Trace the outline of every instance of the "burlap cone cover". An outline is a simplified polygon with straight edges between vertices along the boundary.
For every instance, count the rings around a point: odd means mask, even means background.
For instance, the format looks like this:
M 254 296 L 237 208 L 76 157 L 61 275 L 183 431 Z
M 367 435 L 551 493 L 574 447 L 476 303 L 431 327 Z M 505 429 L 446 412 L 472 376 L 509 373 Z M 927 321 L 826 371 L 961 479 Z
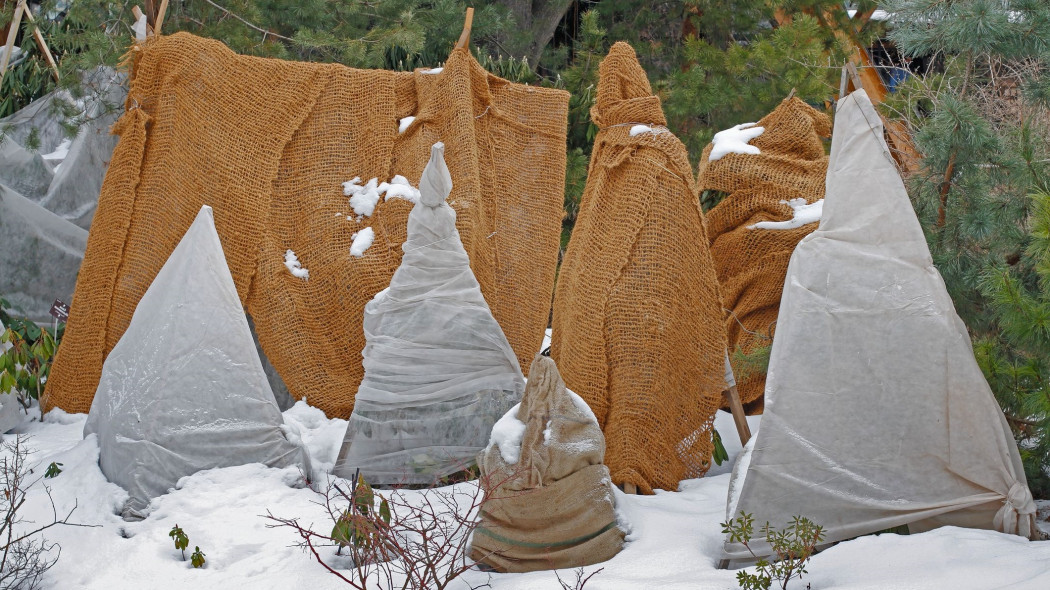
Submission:
M 740 348 L 745 354 L 772 343 L 788 261 L 795 246 L 804 236 L 816 229 L 818 223 L 810 223 L 794 229 L 763 229 L 750 227 L 759 222 L 791 220 L 794 212 L 784 201 L 801 198 L 810 204 L 824 198 L 824 182 L 828 160 L 821 138 L 830 136 L 831 120 L 796 97 L 784 101 L 756 124 L 766 130 L 748 144 L 760 148 L 761 154 L 730 153 L 712 162 L 709 158 L 713 144 L 704 149 L 699 166 L 698 191 L 712 189 L 730 193 L 707 214 L 708 232 L 724 305 L 727 310 L 726 329 L 730 353 Z M 748 414 L 762 413 L 765 373 L 744 374 L 740 366 L 734 366 L 739 394 Z
M 358 70 L 335 64 L 301 63 L 236 55 L 219 42 L 179 33 L 151 38 L 136 56 L 126 112 L 113 128 L 121 137 L 107 173 L 76 288 L 68 326 L 49 381 L 44 407 L 83 413 L 89 409 L 104 359 L 127 327 L 135 306 L 203 204 L 214 207 L 216 225 L 241 302 L 254 321 L 263 350 L 295 396 L 323 409 L 330 416 L 349 417 L 363 370 L 359 355 L 365 344 L 362 323 L 364 305 L 389 282 L 401 259 L 410 202 L 399 198 L 379 201 L 369 217 L 352 211 L 341 184 L 352 179 L 390 181 L 398 174 L 415 186 L 436 141 L 447 145 L 454 188 L 448 202 L 457 212 L 457 227 L 482 292 L 523 366 L 540 346 L 547 322 L 560 241 L 568 93 L 512 83 L 487 74 L 466 50 L 454 50 L 440 73 Z M 349 254 L 355 236 L 368 227 L 374 232 L 374 243 L 359 257 Z M 289 248 L 309 273 L 308 281 L 292 275 L 284 262 Z M 399 120 L 416 118 L 399 133 Z
M 711 455 L 711 423 L 725 386 L 724 373 L 725 335 L 718 283 L 685 147 L 665 126 L 663 112 L 630 45 L 618 42 L 600 65 L 600 80 L 592 118 L 599 127 L 578 219 L 559 274 L 553 316 L 552 353 L 569 388 L 578 393 L 592 407 L 607 439 L 606 461 L 615 484 L 632 483 L 647 494 L 655 488 L 676 490 L 681 479 L 699 476 L 707 470 Z
M 606 561 L 616 555 L 623 545 L 624 532 L 618 527 L 608 469 L 602 462 L 606 444 L 595 417 L 582 399 L 567 390 L 554 361 L 539 354 L 533 362 L 522 402 L 501 419 L 496 430 L 508 422 L 518 427 L 519 438 L 502 438 L 495 432 L 489 446 L 477 457 L 487 498 L 481 509 L 481 521 L 472 538 L 471 558 L 499 571 L 517 572 L 578 567 Z

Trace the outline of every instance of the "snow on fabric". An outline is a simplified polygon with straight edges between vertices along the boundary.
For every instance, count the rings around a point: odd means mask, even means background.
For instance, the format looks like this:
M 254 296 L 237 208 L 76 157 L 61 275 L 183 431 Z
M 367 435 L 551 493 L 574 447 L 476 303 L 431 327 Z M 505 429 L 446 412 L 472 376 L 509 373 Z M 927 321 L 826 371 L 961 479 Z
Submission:
M 400 198 L 408 201 L 414 204 L 418 202 L 420 194 L 418 189 L 412 186 L 408 179 L 401 175 L 395 175 L 389 183 L 385 182 L 380 184 L 378 188 L 380 193 L 385 193 L 384 201 L 393 198 Z
M 408 116 L 399 120 L 399 133 L 404 133 L 412 124 L 416 118 L 415 116 Z
M 443 67 L 439 67 L 435 68 L 429 69 L 425 69 L 418 71 L 422 74 L 439 74 L 443 71 Z
M 765 416 L 744 478 L 737 511 L 752 513 L 757 521 L 783 527 L 797 514 L 823 525 L 828 543 L 907 524 L 913 532 L 945 524 L 992 529 L 1027 537 L 1035 534 L 1035 508 L 1012 434 L 974 358 L 970 340 L 935 267 L 904 186 L 883 139 L 881 120 L 862 89 L 839 101 L 828 171 L 824 215 L 819 228 L 799 242 L 790 260 L 768 371 Z M 744 547 L 726 541 L 725 556 L 740 558 L 749 555 Z M 769 552 L 768 546 L 751 544 L 756 553 Z
M 288 249 L 285 254 L 284 263 L 285 265 L 293 276 L 306 280 L 309 278 L 309 270 L 303 267 L 292 249 Z
M 370 227 L 366 227 L 353 235 L 353 241 L 350 250 L 351 255 L 359 258 L 363 256 L 366 251 L 372 246 L 375 237 L 374 230 Z
M 85 436 L 97 435 L 100 449 L 99 465 L 109 480 L 128 490 L 130 496 L 122 512 L 128 518 L 144 516 L 152 499 L 167 492 L 182 478 L 201 470 L 257 462 L 276 467 L 294 466 L 309 474 L 309 460 L 303 448 L 288 441 L 281 429 L 283 421 L 264 373 L 214 225 L 211 207 L 204 206 L 140 301 L 128 327 L 107 358 L 84 432 Z
M 608 560 L 622 549 L 625 532 L 618 524 L 609 469 L 604 465 L 605 441 L 601 428 L 590 410 L 582 408 L 566 387 L 552 358 L 538 354 L 532 363 L 522 402 L 508 413 L 493 429 L 493 441 L 478 457 L 482 485 L 488 500 L 480 509 L 481 521 L 472 538 L 471 557 L 500 572 L 520 572 L 584 566 Z M 509 427 L 511 436 L 497 435 L 501 423 Z
M 748 228 L 755 229 L 784 230 L 794 229 L 810 223 L 819 222 L 822 216 L 823 204 L 824 200 L 820 199 L 811 204 L 807 204 L 805 198 L 796 198 L 780 202 L 789 206 L 793 211 L 793 215 L 792 219 L 784 221 L 764 221 L 753 224 Z
M 52 152 L 41 156 L 44 160 L 51 161 L 58 161 L 60 162 L 68 156 L 72 140 L 67 138 Z
M 343 183 L 344 195 L 349 196 L 349 203 L 354 212 L 360 217 L 366 217 L 371 216 L 380 197 L 378 190 L 378 178 L 372 178 L 362 186 L 360 177 L 356 177 L 353 179 Z
M 444 158 L 444 145 L 435 143 L 420 182 L 420 198 L 409 215 L 403 259 L 383 297 L 375 297 L 365 306 L 363 325 L 366 342 L 362 355 L 365 374 L 357 395 L 334 473 L 345 478 L 359 469 L 367 481 L 380 484 L 427 483 L 465 468 L 486 444 L 495 421 L 520 400 L 525 383 L 512 349 L 485 301 L 455 226 L 456 213 L 445 201 L 453 186 Z
M 521 404 L 516 404 L 493 425 L 489 441 L 489 447 L 495 446 L 499 451 L 504 461 L 509 465 L 517 464 L 520 456 L 522 438 L 527 425 L 516 417 Z
M 740 124 L 726 130 L 721 131 L 715 134 L 712 140 L 713 146 L 708 159 L 712 161 L 717 161 L 729 153 L 748 154 L 754 155 L 761 153 L 758 147 L 747 144 L 765 131 L 764 127 L 756 127 L 754 122 Z

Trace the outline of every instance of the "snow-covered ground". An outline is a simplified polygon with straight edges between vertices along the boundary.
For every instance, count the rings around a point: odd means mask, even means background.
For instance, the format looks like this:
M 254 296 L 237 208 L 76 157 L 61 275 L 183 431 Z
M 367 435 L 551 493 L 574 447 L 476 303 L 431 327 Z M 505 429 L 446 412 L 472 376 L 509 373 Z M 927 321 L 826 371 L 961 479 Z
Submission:
M 324 589 L 344 586 L 295 545 L 298 536 L 289 528 L 268 528 L 265 514 L 297 518 L 323 532 L 331 527 L 314 491 L 294 486 L 301 478 L 295 469 L 277 470 L 257 464 L 207 471 L 182 479 L 174 491 L 155 500 L 147 520 L 125 523 L 118 514 L 127 493 L 106 481 L 97 464 L 98 449 L 95 437 L 82 438 L 85 415 L 68 415 L 57 409 L 42 420 L 33 414 L 14 432 L 27 435 L 35 474 L 40 474 L 53 461 L 64 464 L 61 475 L 36 483 L 22 512 L 32 521 L 49 521 L 52 511 L 42 486 L 50 486 L 60 515 L 76 505 L 71 520 L 91 527 L 56 527 L 45 532 L 48 539 L 61 545 L 61 558 L 47 576 L 45 588 L 123 589 L 248 588 L 255 590 L 299 588 Z M 996 532 L 946 528 L 923 534 L 869 536 L 839 544 L 813 557 L 807 578 L 789 588 L 838 589 L 1050 589 L 1050 542 L 1032 542 Z M 604 568 L 585 585 L 589 590 L 655 588 L 736 589 L 735 572 L 716 569 L 731 466 L 740 449 L 730 416 L 720 412 L 716 422 L 731 458 L 702 479 L 683 481 L 679 493 L 658 491 L 655 496 L 627 496 L 617 491 L 618 510 L 631 527 L 624 550 L 611 561 L 586 568 L 587 573 Z M 317 470 L 332 468 L 347 422 L 327 419 L 321 411 L 300 402 L 283 414 L 286 421 L 298 427 Z M 469 573 L 456 587 L 489 584 L 494 590 L 561 589 L 553 571 L 524 574 Z M 190 552 L 197 545 L 206 554 L 207 566 L 197 571 L 175 550 L 168 533 L 176 523 L 189 535 Z M 1040 526 L 1050 531 L 1050 502 L 1041 502 Z M 563 571 L 562 580 L 575 581 L 573 571 Z M 752 417 L 752 429 L 757 431 L 759 420 Z

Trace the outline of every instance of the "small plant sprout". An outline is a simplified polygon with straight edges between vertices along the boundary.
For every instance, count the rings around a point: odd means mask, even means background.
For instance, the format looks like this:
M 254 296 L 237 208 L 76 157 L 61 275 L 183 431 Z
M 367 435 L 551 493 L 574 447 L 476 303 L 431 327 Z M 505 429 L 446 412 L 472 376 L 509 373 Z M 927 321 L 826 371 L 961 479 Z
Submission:
M 188 537 L 183 530 L 176 524 L 169 533 L 169 536 L 174 540 L 175 548 L 181 551 L 183 561 L 186 561 L 185 551 L 188 546 Z M 203 557 L 202 562 L 203 564 Z
M 206 561 L 205 558 L 205 554 L 200 550 L 199 546 L 195 546 L 195 550 L 191 555 L 191 563 L 193 568 L 199 568 L 203 567 Z
M 378 512 L 375 506 L 375 494 L 370 486 L 364 481 L 363 477 L 358 476 L 358 483 L 352 495 L 351 505 L 345 510 L 335 522 L 332 532 L 331 537 L 338 545 L 337 554 L 341 554 L 343 547 L 352 546 L 362 548 L 371 548 L 374 541 L 381 536 L 377 528 L 389 526 L 391 519 L 390 507 L 386 499 L 380 497 Z
M 743 590 L 768 590 L 776 579 L 781 589 L 786 590 L 788 582 L 795 577 L 801 578 L 807 572 L 806 565 L 824 536 L 822 527 L 801 516 L 794 516 L 792 521 L 786 528 L 779 530 L 772 528 L 768 522 L 759 529 L 776 556 L 772 562 L 765 558 L 757 559 L 755 574 L 743 570 L 737 571 L 737 580 Z M 758 558 L 749 545 L 754 531 L 754 519 L 752 515 L 742 511 L 740 517 L 721 524 L 723 533 L 729 535 L 731 542 L 743 544 L 754 557 Z
M 63 466 L 63 463 L 51 462 L 44 473 L 44 477 L 48 479 L 57 477 L 62 471 L 61 467 Z

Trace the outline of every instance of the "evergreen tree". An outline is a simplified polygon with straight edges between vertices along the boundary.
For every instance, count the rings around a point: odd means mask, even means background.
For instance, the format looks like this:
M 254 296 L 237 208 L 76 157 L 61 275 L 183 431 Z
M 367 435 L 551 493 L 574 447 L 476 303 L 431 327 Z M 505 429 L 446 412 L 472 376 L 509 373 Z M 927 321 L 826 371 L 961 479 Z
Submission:
M 841 68 L 850 53 L 849 32 L 865 45 L 872 35 L 872 27 L 856 31 L 841 3 L 827 0 L 775 0 L 764 3 L 725 3 L 714 0 L 693 0 L 690 21 L 694 34 L 685 40 L 681 68 L 668 78 L 667 109 L 671 124 L 696 158 L 715 132 L 740 123 L 756 121 L 772 110 L 794 89 L 798 97 L 819 107 L 830 103 L 836 93 Z M 862 1 L 861 7 L 873 4 Z

